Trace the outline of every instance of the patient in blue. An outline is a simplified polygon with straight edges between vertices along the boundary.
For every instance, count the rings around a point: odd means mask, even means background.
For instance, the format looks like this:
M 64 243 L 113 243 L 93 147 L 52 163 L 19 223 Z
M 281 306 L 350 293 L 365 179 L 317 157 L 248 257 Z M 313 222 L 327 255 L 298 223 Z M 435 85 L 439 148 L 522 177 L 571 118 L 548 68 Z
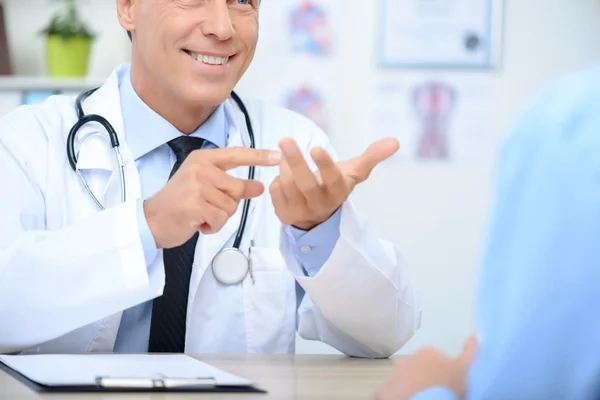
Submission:
M 489 235 L 484 253 L 478 295 L 478 344 L 474 346 L 470 343 L 461 357 L 449 357 L 434 350 L 424 350 L 399 362 L 375 397 L 379 400 L 403 399 L 418 400 L 496 399 L 503 400 L 574 400 L 600 398 L 600 243 L 600 66 L 572 74 L 546 88 L 527 106 L 503 147 L 496 179 L 495 198 Z

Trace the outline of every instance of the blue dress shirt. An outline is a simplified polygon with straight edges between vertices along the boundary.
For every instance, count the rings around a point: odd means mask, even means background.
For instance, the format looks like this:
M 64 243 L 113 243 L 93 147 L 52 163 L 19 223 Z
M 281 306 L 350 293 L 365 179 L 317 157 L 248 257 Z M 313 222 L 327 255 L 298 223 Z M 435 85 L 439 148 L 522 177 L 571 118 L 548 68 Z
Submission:
M 139 172 L 143 199 L 147 199 L 153 196 L 165 186 L 176 159 L 167 143 L 171 140 L 182 135 L 176 128 L 146 105 L 136 93 L 131 82 L 130 70 L 127 70 L 119 84 L 125 135 Z M 309 232 L 302 231 L 288 226 L 296 243 L 297 254 L 308 276 L 315 276 L 330 256 L 339 237 L 340 210 L 337 211 L 329 220 Z M 147 353 L 151 318 L 152 300 L 124 311 L 114 348 L 115 352 Z M 204 149 L 227 147 L 229 129 L 224 107 L 220 106 L 205 123 L 190 135 L 205 139 Z M 146 264 L 150 266 L 159 253 L 143 213 L 143 204 L 141 199 L 138 205 L 138 217 Z M 298 297 L 303 296 L 302 289 L 297 285 Z M 311 249 L 308 252 L 301 249 Z
M 528 107 L 503 148 L 498 174 L 495 202 L 488 242 L 484 254 L 478 306 L 481 340 L 480 349 L 469 373 L 466 399 L 509 399 L 513 400 L 562 399 L 574 400 L 600 398 L 600 223 L 600 66 L 571 75 L 550 86 Z M 442 388 L 433 388 L 414 396 L 412 400 L 456 400 L 451 392 Z

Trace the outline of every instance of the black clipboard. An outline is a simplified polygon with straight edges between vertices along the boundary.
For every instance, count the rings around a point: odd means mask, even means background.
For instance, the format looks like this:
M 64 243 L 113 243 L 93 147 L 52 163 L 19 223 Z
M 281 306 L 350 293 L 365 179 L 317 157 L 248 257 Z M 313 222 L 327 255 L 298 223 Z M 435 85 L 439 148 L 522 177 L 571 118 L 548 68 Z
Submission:
M 83 386 L 55 385 L 51 386 L 42 384 L 32 380 L 0 361 L 0 369 L 12 377 L 31 389 L 38 392 L 55 393 L 88 393 L 92 392 L 124 393 L 128 392 L 177 393 L 250 393 L 265 394 L 269 392 L 252 385 L 244 386 L 237 386 L 217 385 L 213 378 L 199 378 L 193 379 L 185 378 L 181 379 L 175 378 L 165 378 L 161 379 L 151 378 L 123 378 L 97 377 L 95 385 Z

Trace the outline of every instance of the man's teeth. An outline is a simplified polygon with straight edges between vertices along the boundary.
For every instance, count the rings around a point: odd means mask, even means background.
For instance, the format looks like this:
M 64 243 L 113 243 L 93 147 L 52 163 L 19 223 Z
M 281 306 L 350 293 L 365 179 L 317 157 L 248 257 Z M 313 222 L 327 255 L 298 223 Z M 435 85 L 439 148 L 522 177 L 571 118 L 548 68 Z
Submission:
M 199 54 L 192 53 L 192 56 L 198 60 L 206 64 L 213 65 L 223 65 L 228 63 L 229 57 L 218 57 L 210 56 Z

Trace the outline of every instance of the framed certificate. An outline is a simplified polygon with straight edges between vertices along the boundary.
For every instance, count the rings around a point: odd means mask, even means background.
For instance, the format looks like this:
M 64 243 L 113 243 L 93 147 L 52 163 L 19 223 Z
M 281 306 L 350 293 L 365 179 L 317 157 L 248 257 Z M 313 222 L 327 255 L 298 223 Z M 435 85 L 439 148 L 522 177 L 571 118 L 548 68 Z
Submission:
M 500 48 L 502 9 L 502 0 L 379 0 L 376 49 L 379 67 L 406 68 L 491 68 L 498 65 L 498 53 Z
M 7 75 L 11 74 L 11 68 L 9 55 L 7 34 L 6 31 L 7 31 L 4 16 L 3 5 L 0 1 L 0 75 Z

